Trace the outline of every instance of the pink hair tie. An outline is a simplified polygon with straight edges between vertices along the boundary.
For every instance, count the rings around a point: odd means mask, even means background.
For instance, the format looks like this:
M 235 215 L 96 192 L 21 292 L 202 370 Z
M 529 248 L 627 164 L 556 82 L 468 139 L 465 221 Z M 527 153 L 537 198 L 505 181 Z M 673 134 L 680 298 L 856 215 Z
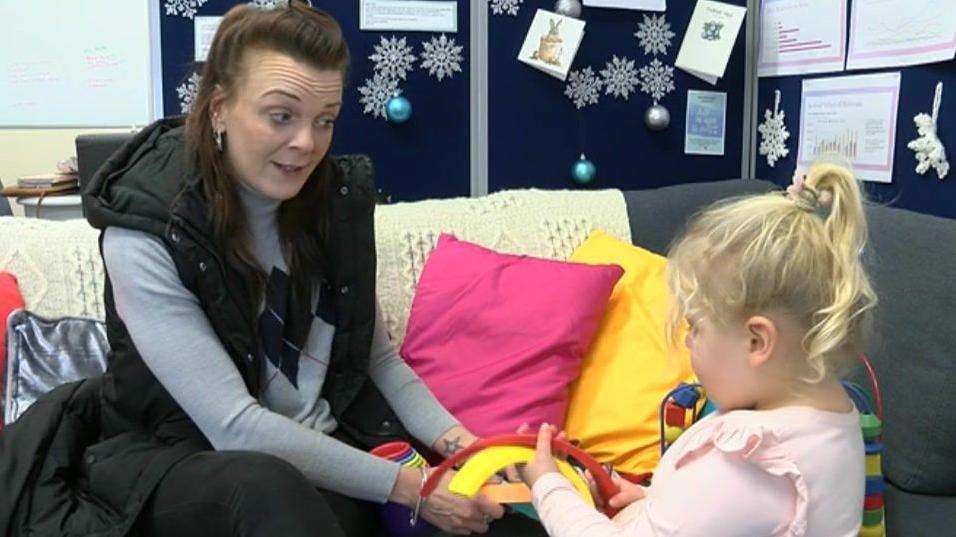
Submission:
M 828 207 L 832 202 L 832 192 L 825 190 L 821 192 L 806 183 L 806 174 L 797 168 L 792 178 L 792 184 L 786 188 L 787 197 L 790 199 L 801 209 L 808 212 L 815 212 L 822 207 Z

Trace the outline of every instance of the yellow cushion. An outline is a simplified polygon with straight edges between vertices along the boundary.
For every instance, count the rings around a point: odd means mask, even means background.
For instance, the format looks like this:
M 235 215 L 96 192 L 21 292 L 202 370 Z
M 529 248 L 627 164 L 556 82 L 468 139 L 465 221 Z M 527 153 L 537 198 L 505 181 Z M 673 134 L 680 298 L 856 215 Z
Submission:
M 670 297 L 665 278 L 666 258 L 617 239 L 603 232 L 594 232 L 571 256 L 571 261 L 598 264 L 618 264 L 626 271 L 614 288 L 602 323 L 584 360 L 580 376 L 572 386 L 571 398 L 565 425 L 567 436 L 600 462 L 610 462 L 621 473 L 637 474 L 654 471 L 660 457 L 659 440 L 659 406 L 664 396 L 682 381 L 692 380 L 689 353 L 684 345 L 682 327 L 679 345 L 668 345 L 665 328 L 670 308 Z

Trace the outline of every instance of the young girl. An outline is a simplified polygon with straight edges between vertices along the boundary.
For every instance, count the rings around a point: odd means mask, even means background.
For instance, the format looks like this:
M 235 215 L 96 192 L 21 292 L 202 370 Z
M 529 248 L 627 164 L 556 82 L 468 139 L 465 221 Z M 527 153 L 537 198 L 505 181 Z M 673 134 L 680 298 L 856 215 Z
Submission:
M 686 340 L 694 369 L 707 394 L 721 410 L 690 427 L 662 457 L 650 488 L 620 482 L 621 492 L 609 501 L 613 507 L 627 506 L 612 521 L 590 508 L 555 469 L 549 445 L 556 428 L 545 425 L 540 429 L 536 457 L 522 469 L 544 526 L 553 537 L 655 536 L 762 537 L 771 536 L 856 537 L 861 525 L 865 469 L 859 416 L 838 380 L 842 369 L 862 346 L 863 331 L 876 298 L 859 259 L 867 236 L 860 189 L 849 171 L 839 165 L 814 165 L 805 176 L 799 173 L 785 196 L 775 193 L 719 202 L 695 217 L 669 254 L 668 281 L 677 308 L 671 330 L 682 317 L 691 325 Z

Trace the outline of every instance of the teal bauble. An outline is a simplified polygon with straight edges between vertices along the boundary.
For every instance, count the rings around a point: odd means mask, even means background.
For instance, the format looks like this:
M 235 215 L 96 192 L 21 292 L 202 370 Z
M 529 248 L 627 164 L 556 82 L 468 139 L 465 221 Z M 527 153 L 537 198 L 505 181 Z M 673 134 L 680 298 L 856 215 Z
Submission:
M 389 122 L 396 123 L 405 123 L 412 116 L 412 106 L 409 100 L 403 96 L 399 95 L 395 95 L 388 100 L 386 104 L 386 117 Z
M 592 183 L 596 177 L 596 166 L 582 154 L 580 158 L 573 164 L 571 172 L 573 181 L 580 185 L 586 185 Z

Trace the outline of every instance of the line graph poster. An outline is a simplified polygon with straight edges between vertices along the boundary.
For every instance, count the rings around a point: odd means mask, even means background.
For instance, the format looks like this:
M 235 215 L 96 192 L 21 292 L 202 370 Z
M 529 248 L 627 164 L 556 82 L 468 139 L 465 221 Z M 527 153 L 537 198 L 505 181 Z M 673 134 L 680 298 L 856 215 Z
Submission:
M 892 181 L 892 175 L 900 84 L 900 72 L 870 75 L 804 80 L 802 90 L 798 160 L 798 167 L 806 168 L 819 156 L 835 153 L 842 155 L 850 162 L 858 178 L 865 180 L 888 183 Z
M 760 21 L 761 25 L 758 76 L 766 77 L 842 71 L 844 67 L 845 55 L 847 9 L 846 0 L 763 0 Z
M 854 0 L 852 15 L 847 69 L 859 69 L 904 66 L 951 60 L 956 52 L 956 0 Z

